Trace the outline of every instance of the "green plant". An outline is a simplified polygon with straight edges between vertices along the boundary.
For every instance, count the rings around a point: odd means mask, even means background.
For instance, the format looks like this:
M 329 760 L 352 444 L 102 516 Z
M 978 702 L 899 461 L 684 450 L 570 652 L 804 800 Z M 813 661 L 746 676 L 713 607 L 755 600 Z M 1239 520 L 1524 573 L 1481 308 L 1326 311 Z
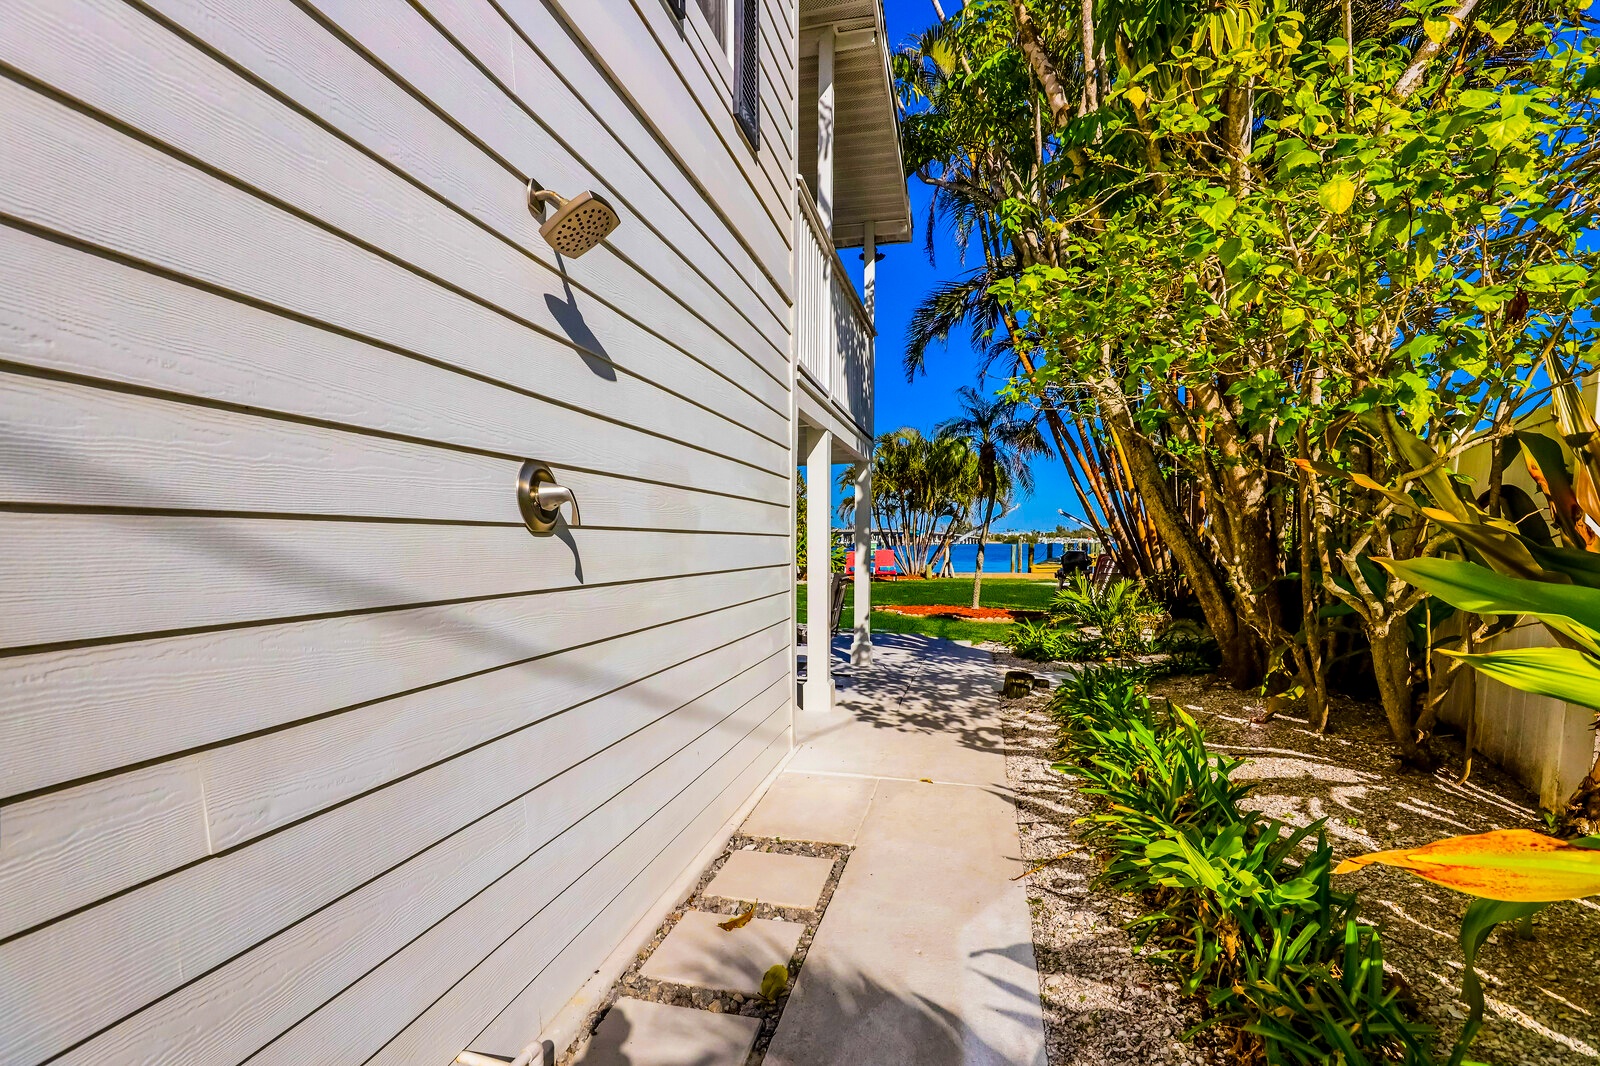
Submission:
M 1006 642 L 1019 658 L 1044 662 L 1067 659 L 1071 649 L 1066 634 L 1046 620 L 1018 623 L 1007 637 Z
M 1332 889 L 1333 854 L 1321 821 L 1297 829 L 1242 808 L 1252 786 L 1230 780 L 1240 761 L 1209 751 L 1200 727 L 1183 710 L 1151 700 L 1140 687 L 1146 672 L 1102 667 L 1062 681 L 1051 706 L 1060 728 L 1063 764 L 1101 804 L 1082 824 L 1085 837 L 1108 856 L 1101 882 L 1144 901 L 1147 912 L 1129 927 L 1153 958 L 1170 969 L 1188 993 L 1204 993 L 1212 1024 L 1224 1024 L 1259 1040 L 1264 1059 L 1274 1065 L 1428 1063 L 1431 1029 L 1410 1019 L 1399 985 L 1384 975 L 1381 937 L 1357 918 L 1356 897 Z
M 1169 675 L 1209 673 L 1215 671 L 1221 664 L 1220 648 L 1205 628 L 1192 620 L 1178 619 L 1160 630 L 1151 643 L 1151 650 L 1167 656 L 1167 660 L 1160 668 L 1161 672 Z
M 1069 578 L 1049 605 L 1053 619 L 1068 625 L 1095 630 L 1102 645 L 1113 653 L 1124 654 L 1147 650 L 1148 644 L 1145 634 L 1162 618 L 1162 609 L 1136 580 L 1116 579 L 1102 587 L 1096 586 L 1086 575 L 1076 574 Z

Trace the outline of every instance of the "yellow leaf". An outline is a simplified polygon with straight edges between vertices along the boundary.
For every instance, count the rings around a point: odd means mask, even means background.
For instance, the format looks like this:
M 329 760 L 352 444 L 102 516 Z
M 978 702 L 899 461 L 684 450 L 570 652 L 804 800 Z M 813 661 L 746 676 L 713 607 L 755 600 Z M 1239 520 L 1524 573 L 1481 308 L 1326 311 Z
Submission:
M 772 966 L 764 973 L 759 989 L 760 997 L 769 1002 L 775 1002 L 788 985 L 789 976 L 786 964 L 779 963 Z
M 1145 101 L 1147 97 L 1145 90 L 1138 86 L 1130 86 L 1124 93 L 1127 100 L 1136 108 L 1141 107 Z
M 730 932 L 746 926 L 753 918 L 756 905 L 750 904 L 745 911 L 725 921 L 717 923 L 722 930 Z
M 1424 30 L 1429 39 L 1435 44 L 1441 44 L 1449 33 L 1451 26 L 1451 21 L 1447 19 L 1429 19 L 1424 21 Z
M 1334 873 L 1349 873 L 1373 862 L 1403 868 L 1425 879 L 1474 896 L 1509 902 L 1542 902 L 1580 898 L 1600 893 L 1600 850 L 1582 848 L 1523 828 L 1447 838 L 1417 848 L 1386 851 L 1355 857 L 1340 863 Z
M 1347 177 L 1341 175 L 1335 177 L 1321 187 L 1317 193 L 1319 202 L 1324 209 L 1333 214 L 1342 215 L 1348 212 L 1352 206 L 1355 193 L 1355 184 Z

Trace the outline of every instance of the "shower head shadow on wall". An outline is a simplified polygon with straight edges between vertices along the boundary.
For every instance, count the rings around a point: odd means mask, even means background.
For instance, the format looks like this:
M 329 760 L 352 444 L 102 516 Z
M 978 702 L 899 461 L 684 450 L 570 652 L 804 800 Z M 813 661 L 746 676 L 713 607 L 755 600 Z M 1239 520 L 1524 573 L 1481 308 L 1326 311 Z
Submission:
M 620 218 L 608 201 L 591 191 L 584 191 L 569 199 L 552 192 L 537 188 L 530 179 L 528 190 L 528 205 L 531 213 L 539 214 L 538 203 L 547 202 L 555 204 L 555 212 L 539 226 L 541 235 L 557 253 L 573 259 L 581 256 L 605 239 L 619 224 Z

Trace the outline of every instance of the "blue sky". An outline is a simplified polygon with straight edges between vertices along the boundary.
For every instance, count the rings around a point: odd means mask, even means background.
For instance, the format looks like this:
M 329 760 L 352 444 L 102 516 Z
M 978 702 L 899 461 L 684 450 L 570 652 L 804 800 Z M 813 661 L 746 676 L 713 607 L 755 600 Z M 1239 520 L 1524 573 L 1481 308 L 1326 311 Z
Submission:
M 916 304 L 937 282 L 967 270 L 949 237 L 942 232 L 936 248 L 936 265 L 930 265 L 922 243 L 922 229 L 927 216 L 929 189 L 913 178 L 909 191 L 918 235 L 912 243 L 882 247 L 885 257 L 878 267 L 877 322 L 876 422 L 879 433 L 908 425 L 926 431 L 957 413 L 955 392 L 961 385 L 976 384 L 977 360 L 964 336 L 952 336 L 947 347 L 930 351 L 927 374 L 907 384 L 901 359 L 907 323 Z M 1070 484 L 1058 458 L 1052 457 L 1035 461 L 1036 492 L 1001 524 L 1000 528 L 1052 529 L 1062 520 L 1057 514 L 1057 507 L 1075 508 Z M 935 17 L 932 0 L 886 0 L 884 5 L 891 47 L 896 47 L 931 24 Z M 859 254 L 848 250 L 843 257 L 859 281 Z M 981 387 L 992 392 L 1004 383 L 992 378 Z M 959 8 L 959 0 L 943 0 L 947 11 Z

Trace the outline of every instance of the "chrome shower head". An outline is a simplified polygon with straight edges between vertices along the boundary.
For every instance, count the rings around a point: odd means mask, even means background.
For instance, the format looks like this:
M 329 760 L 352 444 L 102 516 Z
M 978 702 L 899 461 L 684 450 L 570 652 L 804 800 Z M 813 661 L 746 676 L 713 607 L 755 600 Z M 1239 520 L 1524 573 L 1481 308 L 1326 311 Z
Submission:
M 616 212 L 605 199 L 591 191 L 584 191 L 569 199 L 549 191 L 536 188 L 530 180 L 528 193 L 530 211 L 536 211 L 535 202 L 548 201 L 556 205 L 555 211 L 540 227 L 540 234 L 557 253 L 574 258 L 581 256 L 598 244 L 618 226 L 620 219 Z

